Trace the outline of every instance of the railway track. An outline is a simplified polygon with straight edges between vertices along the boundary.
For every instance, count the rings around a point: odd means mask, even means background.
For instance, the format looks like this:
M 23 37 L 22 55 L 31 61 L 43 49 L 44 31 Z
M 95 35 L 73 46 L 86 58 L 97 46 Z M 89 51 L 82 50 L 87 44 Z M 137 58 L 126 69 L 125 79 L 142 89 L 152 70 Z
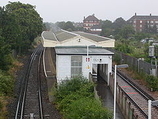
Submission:
M 133 105 L 136 111 L 140 113 L 138 114 L 141 114 L 141 118 L 146 119 L 148 118 L 148 100 L 150 100 L 154 101 L 154 98 L 147 93 L 134 83 L 125 75 L 122 73 L 120 72 L 122 71 L 117 70 L 117 79 L 118 81 L 119 79 L 118 84 L 121 88 L 121 89 L 124 93 L 128 99 Z M 153 112 L 153 115 L 157 113 L 158 113 L 158 111 L 154 106 L 153 109 L 154 107 L 152 114 Z M 158 117 L 156 116 L 152 119 L 157 119 Z M 114 67 L 113 70 L 114 72 Z
M 16 111 L 14 119 L 40 119 L 38 118 L 43 119 L 44 117 L 43 112 L 42 99 L 41 88 L 41 84 L 39 72 L 40 72 L 41 60 L 40 61 L 43 52 L 43 48 L 40 44 L 34 51 L 30 57 L 27 69 L 26 70 L 26 74 L 25 74 L 23 79 L 22 80 L 20 92 L 19 97 L 17 104 Z

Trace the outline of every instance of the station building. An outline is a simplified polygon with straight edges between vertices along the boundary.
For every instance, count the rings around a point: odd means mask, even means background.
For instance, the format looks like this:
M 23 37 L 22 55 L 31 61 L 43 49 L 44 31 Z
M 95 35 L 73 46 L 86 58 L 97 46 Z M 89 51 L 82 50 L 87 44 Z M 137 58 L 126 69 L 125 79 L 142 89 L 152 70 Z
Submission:
M 62 81 L 78 75 L 81 75 L 89 79 L 89 73 L 97 75 L 101 75 L 108 83 L 109 81 L 109 76 L 112 71 L 112 57 L 113 53 L 105 49 L 106 48 L 110 47 L 114 47 L 115 43 L 115 40 L 110 38 L 100 36 L 83 32 L 78 31 L 74 32 L 69 32 L 64 30 L 60 30 L 55 32 L 51 31 L 44 31 L 42 34 L 43 42 L 43 46 L 46 48 L 54 48 L 56 60 L 55 64 L 56 66 L 56 74 L 57 82 L 59 83 Z

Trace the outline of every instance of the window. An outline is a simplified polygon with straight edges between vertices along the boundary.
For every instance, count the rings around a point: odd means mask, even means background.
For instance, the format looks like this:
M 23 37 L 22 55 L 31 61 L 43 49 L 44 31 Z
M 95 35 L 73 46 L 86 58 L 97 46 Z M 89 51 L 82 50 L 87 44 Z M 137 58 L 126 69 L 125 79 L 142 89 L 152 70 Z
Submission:
M 151 25 L 149 26 L 153 28 L 154 25 Z
M 142 25 L 139 26 L 142 27 Z
M 140 20 L 140 23 L 142 23 L 142 20 Z
M 82 56 L 71 56 L 71 77 L 74 77 L 82 74 Z

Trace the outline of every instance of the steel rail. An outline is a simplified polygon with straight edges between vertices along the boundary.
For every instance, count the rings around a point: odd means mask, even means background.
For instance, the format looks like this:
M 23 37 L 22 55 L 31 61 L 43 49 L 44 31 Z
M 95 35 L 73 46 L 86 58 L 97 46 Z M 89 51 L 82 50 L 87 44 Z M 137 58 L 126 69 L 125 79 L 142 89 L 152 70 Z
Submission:
M 150 100 L 154 101 L 155 99 L 147 93 L 134 83 L 126 76 L 118 70 L 117 71 L 117 75 L 121 78 L 132 87 L 137 91 L 140 93 L 138 94 L 141 94 L 146 100 Z M 114 72 L 114 67 L 113 70 Z
M 25 73 L 22 83 L 22 85 L 25 85 L 23 86 L 21 86 L 20 93 L 18 100 L 18 101 L 15 114 L 15 118 L 13 119 L 22 119 L 23 117 L 25 102 L 26 95 L 27 89 L 27 85 L 30 72 L 30 70 L 32 66 L 32 64 L 34 60 L 36 57 L 37 52 L 39 52 L 41 46 L 40 46 L 37 48 L 36 49 L 31 55 L 28 62 L 28 66 L 26 71 L 26 75 Z
M 44 119 L 43 109 L 42 100 L 41 87 L 41 81 L 40 76 L 40 72 L 41 68 L 40 70 L 41 66 L 41 61 L 43 53 L 42 51 L 39 57 L 38 66 L 37 72 L 38 76 L 37 77 L 38 87 L 38 91 L 39 105 L 39 109 L 40 119 Z
M 148 118 L 148 116 L 140 107 L 128 94 L 120 87 L 121 91 L 124 92 L 124 93 L 129 100 L 141 113 L 142 114 L 147 118 Z
M 126 76 L 118 70 L 117 71 L 117 75 L 121 78 L 135 90 L 148 101 L 149 100 L 154 100 L 154 98 L 148 94 L 139 87 L 134 83 Z M 124 92 L 124 93 L 133 105 L 147 118 L 148 118 L 148 116 L 140 107 L 126 92 L 120 87 L 121 91 Z M 114 72 L 114 67 L 113 70 Z

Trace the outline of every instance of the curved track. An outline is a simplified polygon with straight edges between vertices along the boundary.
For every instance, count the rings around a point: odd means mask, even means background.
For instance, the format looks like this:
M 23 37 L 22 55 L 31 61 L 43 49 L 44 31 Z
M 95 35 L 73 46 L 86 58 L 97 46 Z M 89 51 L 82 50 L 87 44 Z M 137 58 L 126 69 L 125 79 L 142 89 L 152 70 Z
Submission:
M 31 118 L 36 119 L 36 117 L 42 119 L 43 119 L 43 111 L 42 104 L 41 89 L 40 84 L 39 71 L 41 62 L 40 60 L 43 52 L 43 48 L 40 44 L 34 51 L 30 57 L 27 69 L 26 70 L 26 74 L 25 74 L 23 79 L 22 80 L 20 92 L 19 97 L 17 104 L 15 116 L 15 119 L 29 119 Z

